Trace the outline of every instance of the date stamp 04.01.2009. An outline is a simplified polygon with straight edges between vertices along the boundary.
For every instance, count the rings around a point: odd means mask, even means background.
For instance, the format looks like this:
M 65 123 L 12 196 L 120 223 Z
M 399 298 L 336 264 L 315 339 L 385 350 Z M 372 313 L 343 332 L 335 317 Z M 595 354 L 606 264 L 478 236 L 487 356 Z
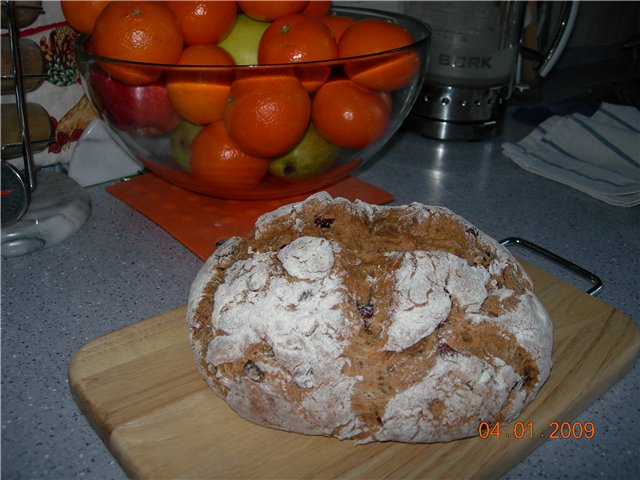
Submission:
M 538 437 L 552 439 L 581 439 L 579 438 L 592 439 L 595 435 L 595 426 L 593 422 L 560 422 L 552 421 L 547 424 L 547 431 L 536 433 L 533 422 L 527 422 L 517 421 L 512 424 L 506 424 L 481 422 L 478 427 L 479 438 L 486 439 L 512 438 L 519 439 L 532 439 Z

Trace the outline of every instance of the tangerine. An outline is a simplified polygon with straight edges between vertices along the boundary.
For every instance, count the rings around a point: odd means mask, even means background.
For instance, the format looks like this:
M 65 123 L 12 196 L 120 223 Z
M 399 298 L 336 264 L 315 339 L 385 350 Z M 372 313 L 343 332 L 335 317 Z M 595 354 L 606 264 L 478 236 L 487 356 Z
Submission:
M 107 4 L 109 0 L 98 0 L 88 1 L 82 0 L 78 1 L 66 0 L 62 0 L 60 3 L 63 15 L 65 19 L 74 30 L 89 35 L 93 33 L 95 21 Z
M 199 0 L 195 1 L 166 1 L 165 3 L 177 18 L 182 28 L 185 45 L 208 43 L 218 43 L 226 38 L 234 27 L 237 14 L 237 3 L 233 1 L 208 1 Z
M 258 53 L 258 61 L 262 64 L 278 64 L 308 62 L 326 60 L 336 58 L 338 54 L 337 44 L 330 29 L 323 23 L 314 17 L 298 14 L 291 14 L 276 20 L 266 29 L 260 41 Z M 307 91 L 313 91 L 320 87 L 328 78 L 331 71 L 329 66 L 315 65 L 305 65 L 296 69 L 296 73 Z
M 196 44 L 185 47 L 176 64 L 181 65 L 191 65 L 187 68 L 170 70 L 166 74 L 166 84 L 170 101 L 178 114 L 185 119 L 192 123 L 202 125 L 212 123 L 221 119 L 226 106 L 233 78 L 233 72 L 222 65 L 234 65 L 233 58 L 222 48 L 213 44 Z M 215 66 L 215 68 L 197 68 L 194 66 L 208 66 Z
M 324 65 L 299 65 L 294 71 L 297 77 L 308 92 L 311 92 L 316 90 L 327 81 L 331 73 L 331 67 Z
M 346 30 L 341 37 L 339 45 L 340 57 L 351 57 L 371 54 L 390 50 L 400 48 L 413 43 L 413 39 L 410 33 L 405 29 L 399 25 L 375 18 L 368 18 L 357 21 Z
M 311 0 L 301 13 L 305 15 L 313 16 L 318 17 L 328 14 L 331 6 L 331 0 Z
M 316 93 L 312 106 L 311 119 L 318 132 L 330 142 L 342 148 L 359 149 L 364 148 L 382 137 L 389 123 L 390 109 L 386 99 L 377 92 L 362 86 L 346 78 L 340 78 L 326 82 Z
M 268 158 L 280 156 L 295 147 L 306 131 L 309 122 L 311 107 L 310 97 L 301 83 L 295 76 L 283 74 L 264 74 L 238 79 L 232 84 L 229 99 L 223 117 L 230 138 L 244 151 L 251 155 Z
M 153 1 L 112 1 L 105 7 L 96 20 L 93 33 L 93 45 L 96 55 L 118 60 L 157 64 L 173 64 L 178 60 L 183 48 L 183 39 L 182 30 L 178 21 L 171 11 L 163 2 Z M 160 77 L 162 70 L 156 66 L 141 66 L 108 61 L 103 61 L 99 64 L 105 71 L 122 82 L 134 85 L 148 83 Z
M 419 69 L 420 59 L 416 51 L 406 50 L 369 58 L 354 60 L 345 65 L 344 70 L 348 77 L 359 84 L 369 88 L 380 90 L 394 90 L 404 87 L 412 80 Z M 340 58 L 363 56 L 402 48 L 412 44 L 413 40 L 411 34 L 402 27 L 379 19 L 369 18 L 358 21 L 344 31 L 338 43 L 339 53 Z
M 239 190 L 250 190 L 257 186 L 268 171 L 270 160 L 252 156 L 240 150 L 229 137 L 221 120 L 207 126 L 200 131 L 192 142 L 190 149 L 190 158 L 191 172 L 198 182 L 211 191 L 216 192 L 235 192 Z
M 295 13 L 299 13 L 307 7 L 309 1 L 289 0 L 268 0 L 262 1 L 248 0 L 246 1 L 240 0 L 237 2 L 240 9 L 247 15 L 255 20 L 262 21 L 272 21 L 284 16 Z
M 260 64 L 277 64 L 326 60 L 336 58 L 338 54 L 338 46 L 330 29 L 322 22 L 316 18 L 299 14 L 292 14 L 277 19 L 266 29 L 260 41 L 258 53 L 258 60 Z
M 319 17 L 320 20 L 327 25 L 334 35 L 337 42 L 339 42 L 340 38 L 346 29 L 352 25 L 357 22 L 354 18 L 346 16 L 338 15 L 324 15 Z
M 393 104 L 392 95 L 387 91 L 377 91 L 378 95 L 382 98 L 386 106 L 389 113 L 391 113 L 393 108 Z

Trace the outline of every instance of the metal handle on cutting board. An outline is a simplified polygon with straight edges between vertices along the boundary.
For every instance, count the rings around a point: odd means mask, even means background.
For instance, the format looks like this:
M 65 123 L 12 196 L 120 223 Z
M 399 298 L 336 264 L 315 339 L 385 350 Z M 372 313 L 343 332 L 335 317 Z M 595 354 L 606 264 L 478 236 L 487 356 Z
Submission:
M 587 280 L 593 285 L 586 293 L 592 296 L 596 296 L 603 289 L 603 283 L 598 276 L 590 272 L 568 260 L 538 245 L 518 237 L 509 237 L 498 242 L 504 246 L 518 245 L 551 261 L 566 269 Z

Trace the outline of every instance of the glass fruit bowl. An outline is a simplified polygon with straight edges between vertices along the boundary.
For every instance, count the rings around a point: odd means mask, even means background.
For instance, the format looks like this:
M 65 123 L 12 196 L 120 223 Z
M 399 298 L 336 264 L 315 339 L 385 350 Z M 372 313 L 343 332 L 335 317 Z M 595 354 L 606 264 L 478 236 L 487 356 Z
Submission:
M 412 108 L 423 82 L 431 31 L 429 26 L 417 19 L 400 14 L 350 7 L 332 7 L 332 14 L 357 20 L 374 18 L 399 25 L 411 35 L 413 43 L 401 48 L 377 53 L 330 60 L 282 64 L 260 64 L 205 66 L 190 64 L 170 65 L 120 61 L 94 55 L 90 36 L 79 35 L 76 44 L 76 59 L 84 90 L 95 106 L 112 137 L 147 169 L 162 178 L 185 189 L 215 197 L 250 200 L 288 197 L 319 190 L 344 178 L 376 154 L 398 129 Z M 145 79 L 131 82 L 131 77 Z

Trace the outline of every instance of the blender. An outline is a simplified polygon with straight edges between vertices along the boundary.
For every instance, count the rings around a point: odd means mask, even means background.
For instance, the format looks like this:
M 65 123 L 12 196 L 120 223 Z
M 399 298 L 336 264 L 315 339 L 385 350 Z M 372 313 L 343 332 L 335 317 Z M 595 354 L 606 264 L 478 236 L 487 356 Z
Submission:
M 516 84 L 522 55 L 539 62 L 536 70 L 539 77 L 545 76 L 557 60 L 567 42 L 577 15 L 577 2 L 564 2 L 561 9 L 559 26 L 547 53 L 543 54 L 521 45 L 523 26 L 526 22 L 528 2 L 508 1 L 421 2 L 407 2 L 403 4 L 403 12 L 422 19 L 432 26 L 433 32 L 426 77 L 421 92 L 404 126 L 427 137 L 445 140 L 479 140 L 493 137 L 500 133 L 507 103 L 511 97 Z

